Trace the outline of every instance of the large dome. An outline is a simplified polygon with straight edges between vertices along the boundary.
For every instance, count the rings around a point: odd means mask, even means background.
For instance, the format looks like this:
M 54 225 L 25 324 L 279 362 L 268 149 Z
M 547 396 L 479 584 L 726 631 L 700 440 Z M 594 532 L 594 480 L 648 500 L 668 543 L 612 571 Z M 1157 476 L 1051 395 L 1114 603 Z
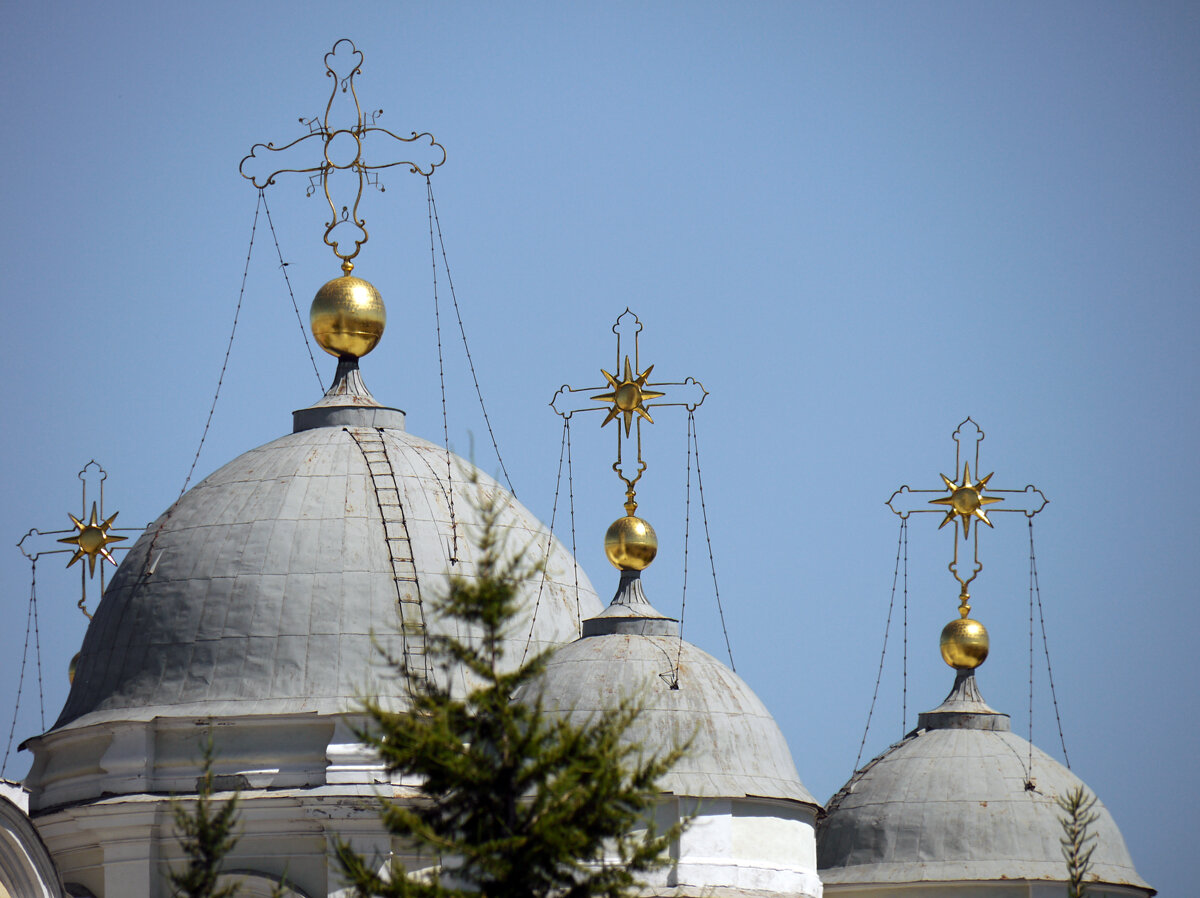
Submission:
M 838 885 L 889 886 L 915 883 L 1065 881 L 1066 869 L 1060 845 L 1062 812 L 1054 799 L 1083 784 L 1072 772 L 1010 730 L 1009 717 L 988 707 L 979 694 L 972 671 L 960 671 L 953 692 L 939 708 L 921 715 L 917 729 L 855 774 L 831 800 L 818 828 L 818 860 L 822 881 L 833 891 Z M 1097 801 L 1096 844 L 1091 871 L 1098 882 L 1119 887 L 1119 894 L 1154 893 L 1136 872 L 1121 835 L 1110 813 Z
M 545 528 L 505 490 L 461 458 L 403 431 L 403 413 L 376 405 L 360 385 L 295 414 L 297 431 L 237 457 L 188 492 L 140 537 L 114 575 L 86 635 L 70 695 L 54 729 L 117 720 L 147 720 L 157 717 L 341 713 L 356 709 L 360 696 L 377 693 L 383 666 L 373 640 L 398 657 L 405 652 L 399 609 L 407 604 L 409 655 L 414 651 L 413 611 L 433 633 L 447 625 L 428 610 L 451 576 L 473 577 L 480 506 L 495 501 L 500 507 L 499 526 L 511 551 L 530 549 L 546 560 L 546 578 L 528 583 L 528 597 L 507 649 L 514 665 L 523 654 L 570 641 L 579 635 L 580 622 L 601 607 L 584 573 L 557 540 L 550 541 Z

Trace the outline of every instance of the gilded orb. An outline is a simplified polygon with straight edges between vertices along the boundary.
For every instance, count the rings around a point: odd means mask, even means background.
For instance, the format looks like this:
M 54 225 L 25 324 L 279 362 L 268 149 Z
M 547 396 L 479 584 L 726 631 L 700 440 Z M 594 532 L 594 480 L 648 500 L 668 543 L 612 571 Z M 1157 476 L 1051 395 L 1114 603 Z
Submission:
M 68 666 L 68 676 L 69 684 L 73 684 L 75 677 L 80 656 L 81 653 L 76 653 L 71 659 Z
M 977 668 L 985 661 L 989 651 L 989 638 L 985 627 L 977 621 L 967 618 L 961 618 L 951 622 L 945 626 L 941 634 L 940 643 L 941 654 L 945 662 L 953 668 L 967 670 Z
M 374 286 L 365 280 L 348 275 L 328 281 L 317 293 L 310 310 L 310 320 L 312 332 L 317 342 L 326 352 L 339 357 L 345 356 L 362 357 L 371 351 L 379 341 L 386 325 L 386 311 L 379 293 Z
M 605 552 L 609 561 L 618 569 L 639 571 L 645 569 L 655 558 L 658 546 L 655 531 L 648 522 L 635 516 L 628 515 L 617 520 L 608 528 L 605 537 Z

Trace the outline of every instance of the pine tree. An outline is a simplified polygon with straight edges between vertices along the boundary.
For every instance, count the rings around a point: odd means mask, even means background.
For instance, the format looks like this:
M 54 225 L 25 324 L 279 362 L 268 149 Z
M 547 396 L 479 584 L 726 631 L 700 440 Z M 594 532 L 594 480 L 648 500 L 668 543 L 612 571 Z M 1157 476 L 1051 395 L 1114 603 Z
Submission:
M 1097 799 L 1082 786 L 1077 786 L 1062 796 L 1056 797 L 1056 802 L 1067 815 L 1060 818 L 1064 834 L 1060 840 L 1068 874 L 1068 898 L 1083 898 L 1086 887 L 1085 881 L 1091 869 L 1091 859 L 1096 847 L 1097 836 L 1090 828 L 1100 817 L 1094 809 Z
M 212 802 L 215 755 L 211 733 L 202 744 L 202 772 L 197 782 L 197 795 L 192 808 L 179 801 L 171 802 L 179 844 L 188 858 L 187 866 L 182 870 L 171 870 L 168 875 L 176 896 L 183 898 L 231 898 L 237 894 L 237 885 L 217 887 L 224 859 L 237 844 L 237 794 L 222 803 Z
M 652 823 L 658 780 L 680 758 L 682 747 L 651 756 L 623 738 L 639 714 L 637 700 L 625 700 L 581 726 L 543 712 L 538 700 L 512 700 L 522 686 L 533 696 L 548 656 L 544 653 L 502 673 L 503 641 L 518 612 L 518 587 L 532 575 L 520 558 L 506 560 L 497 535 L 497 508 L 483 504 L 477 578 L 452 580 L 447 595 L 435 602 L 435 612 L 453 623 L 445 630 L 472 633 L 470 637 L 428 634 L 425 645 L 435 675 L 413 677 L 402 658 L 387 658 L 410 696 L 411 711 L 391 712 L 375 700 L 363 703 L 369 723 L 358 736 L 378 752 L 390 773 L 417 776 L 421 800 L 405 804 L 381 798 L 381 818 L 388 832 L 404 844 L 441 858 L 442 866 L 413 876 L 395 859 L 382 871 L 343 842 L 335 849 L 346 879 L 362 897 L 447 898 L 478 894 L 493 898 L 622 898 L 633 893 L 641 873 L 661 867 L 678 827 L 659 832 Z M 448 686 L 451 666 L 465 667 L 476 683 L 460 698 Z

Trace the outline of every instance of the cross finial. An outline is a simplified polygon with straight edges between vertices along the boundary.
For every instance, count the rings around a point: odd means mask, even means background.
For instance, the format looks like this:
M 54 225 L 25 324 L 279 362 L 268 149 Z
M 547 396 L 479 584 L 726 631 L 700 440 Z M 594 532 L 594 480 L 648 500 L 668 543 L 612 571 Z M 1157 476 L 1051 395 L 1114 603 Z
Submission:
M 368 239 L 365 220 L 358 215 L 363 189 L 367 185 L 385 189 L 378 181 L 378 170 L 406 164 L 411 172 L 429 177 L 446 159 L 445 149 L 427 132 L 411 132 L 411 137 L 405 138 L 374 124 L 384 110 L 377 109 L 364 114 L 359 104 L 354 79 L 361 71 L 363 55 L 350 40 L 342 38 L 324 58 L 327 75 L 333 82 L 324 117 L 300 118 L 300 123 L 308 127 L 309 133 L 281 147 L 269 142 L 255 144 L 239 166 L 240 173 L 261 190 L 273 183 L 277 176 L 288 171 L 311 175 L 307 195 L 321 187 L 331 210 L 323 240 L 342 261 L 343 272 L 348 275 L 354 258 Z M 425 152 L 389 161 L 366 161 L 364 144 L 375 135 L 383 135 L 397 143 L 415 146 L 405 149 L 406 154 L 420 148 Z M 354 199 L 338 207 L 330 183 L 335 180 L 343 181 Z M 317 144 L 323 151 L 315 160 L 313 150 Z M 352 243 L 353 250 L 342 249 Z
M 616 456 L 612 469 L 625 486 L 625 517 L 614 523 L 606 540 L 606 550 L 613 564 L 622 569 L 642 569 L 652 561 L 654 551 L 645 547 L 655 540 L 649 524 L 634 516 L 637 509 L 636 486 L 647 467 L 642 454 L 641 426 L 643 422 L 654 423 L 649 410 L 660 407 L 683 406 L 691 412 L 701 405 L 708 393 L 701 383 L 690 377 L 681 382 L 649 382 L 654 365 L 641 368 L 639 338 L 643 324 L 628 307 L 618 318 L 612 329 L 617 338 L 615 374 L 601 368 L 606 384 L 582 389 L 562 385 L 549 405 L 567 421 L 577 412 L 606 411 L 601 427 L 618 420 Z M 624 456 L 626 440 L 633 440 L 636 448 L 635 459 L 627 467 Z M 639 541 L 644 544 L 640 553 L 633 550 Z
M 95 578 L 98 566 L 100 574 L 100 594 L 105 590 L 105 560 L 114 566 L 118 564 L 112 552 L 128 549 L 114 544 L 128 539 L 119 532 L 130 532 L 130 528 L 120 528 L 112 526 L 119 513 L 108 515 L 105 506 L 104 483 L 108 475 L 104 468 L 93 459 L 77 473 L 82 485 L 81 515 L 68 514 L 73 526 L 69 529 L 47 531 L 31 528 L 18 543 L 17 547 L 34 565 L 42 555 L 71 553 L 67 568 L 86 559 L 87 565 L 81 567 L 81 596 L 76 606 L 89 620 L 92 614 L 87 610 L 88 582 Z M 92 484 L 93 497 L 89 511 L 89 483 Z M 68 548 L 57 547 L 55 543 L 66 544 Z
M 989 485 L 994 472 L 976 480 L 972 480 L 972 449 L 975 473 L 979 473 L 979 446 L 986 435 L 969 416 L 958 427 L 952 436 L 956 446 L 954 478 L 941 473 L 944 489 L 911 489 L 905 484 L 887 500 L 888 507 L 904 521 L 912 513 L 945 513 L 938 529 L 953 523 L 953 555 L 948 569 L 960 586 L 959 597 L 960 619 L 946 626 L 942 636 L 942 654 L 947 663 L 956 668 L 967 669 L 979 666 L 987 656 L 987 634 L 982 625 L 968 618 L 971 609 L 969 587 L 984 566 L 979 560 L 979 522 L 993 527 L 988 513 L 1020 512 L 1031 518 L 1040 512 L 1048 502 L 1042 491 L 1029 484 L 1022 490 L 997 489 Z M 962 542 L 972 541 L 972 555 L 969 568 L 960 565 L 958 536 L 961 525 Z M 945 494 L 933 499 L 923 499 L 924 494 Z

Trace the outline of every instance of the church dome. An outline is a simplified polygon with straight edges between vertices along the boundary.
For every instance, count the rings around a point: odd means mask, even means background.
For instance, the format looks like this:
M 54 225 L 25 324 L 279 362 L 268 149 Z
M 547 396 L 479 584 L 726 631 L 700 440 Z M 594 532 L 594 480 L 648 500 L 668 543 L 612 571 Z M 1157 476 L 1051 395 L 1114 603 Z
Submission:
M 581 621 L 601 608 L 590 584 L 571 556 L 517 500 L 463 459 L 403 430 L 404 413 L 379 406 L 365 389 L 354 364 L 316 406 L 295 413 L 295 432 L 241 455 L 192 488 L 140 537 L 116 572 L 86 634 L 72 690 L 54 729 L 116 720 L 349 712 L 388 674 L 375 643 L 398 658 L 423 653 L 423 632 L 439 632 L 445 623 L 429 612 L 430 601 L 443 593 L 449 575 L 474 576 L 478 509 L 493 500 L 501 506 L 498 525 L 513 552 L 531 547 L 542 558 L 550 541 L 544 582 L 534 580 L 507 653 L 511 659 L 575 639 Z M 403 612 L 406 634 L 398 631 Z
M 659 783 L 664 791 L 694 797 L 758 797 L 818 804 L 801 782 L 785 740 L 775 720 L 744 680 L 710 654 L 680 639 L 677 621 L 663 617 L 646 601 L 638 578 L 625 571 L 620 592 L 606 612 L 584 623 L 584 637 L 555 651 L 546 668 L 539 693 L 545 711 L 569 714 L 580 723 L 625 697 L 642 700 L 643 708 L 628 738 L 648 748 L 669 746 L 691 740 L 689 751 Z
M 614 602 L 600 615 L 584 622 L 582 638 L 555 651 L 539 680 L 517 695 L 519 701 L 538 701 L 547 713 L 566 716 L 578 726 L 627 698 L 640 703 L 641 709 L 624 738 L 647 751 L 664 751 L 687 742 L 687 751 L 659 781 L 660 797 L 657 822 L 690 822 L 671 851 L 670 876 L 659 870 L 646 881 L 652 893 L 717 898 L 782 895 L 792 898 L 815 898 L 822 893 L 816 869 L 815 821 L 819 806 L 800 780 L 785 739 L 767 708 L 737 674 L 701 649 L 681 640 L 677 622 L 658 613 L 643 596 L 639 569 L 625 567 Z
M 1010 730 L 1009 716 L 987 707 L 979 693 L 972 670 L 960 670 L 952 693 L 938 709 L 920 715 L 917 729 L 860 770 L 831 800 L 818 827 L 819 872 L 827 888 L 877 885 L 885 889 L 901 884 L 1002 881 L 1066 881 L 1066 868 L 1060 845 L 1062 811 L 1054 799 L 1083 784 L 1072 772 Z M 1154 894 L 1135 870 L 1122 836 L 1109 812 L 1097 801 L 1098 818 L 1091 828 L 1097 837 L 1091 872 L 1098 882 L 1121 888 L 1120 894 Z

